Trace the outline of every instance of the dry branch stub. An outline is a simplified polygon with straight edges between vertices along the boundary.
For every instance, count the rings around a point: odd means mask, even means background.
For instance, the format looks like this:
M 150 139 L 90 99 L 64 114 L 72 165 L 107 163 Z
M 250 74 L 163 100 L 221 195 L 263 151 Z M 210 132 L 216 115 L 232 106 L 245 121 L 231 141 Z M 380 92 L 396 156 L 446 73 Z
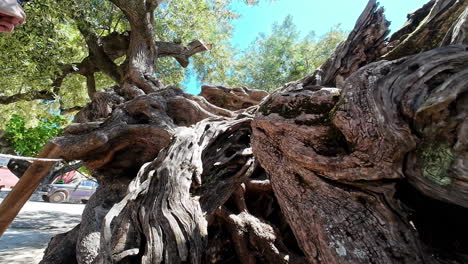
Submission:
M 316 85 L 331 87 L 337 87 L 341 88 L 345 79 L 358 69 L 365 65 L 375 61 L 386 51 L 386 38 L 389 32 L 388 27 L 390 23 L 385 18 L 383 8 L 378 6 L 378 3 L 374 0 L 370 0 L 355 24 L 354 28 L 350 33 L 345 41 L 339 44 L 332 56 L 328 59 L 315 71 L 311 74 L 305 77 L 300 83 L 305 87 L 312 87 Z
M 432 0 L 409 16 L 408 22 L 390 38 L 388 53 L 381 57 L 386 60 L 393 60 L 401 58 L 405 56 L 417 54 L 417 53 L 430 50 L 438 47 L 453 44 L 464 44 L 468 45 L 466 37 L 466 29 L 468 21 L 466 19 L 466 13 L 468 9 L 468 2 L 464 0 Z

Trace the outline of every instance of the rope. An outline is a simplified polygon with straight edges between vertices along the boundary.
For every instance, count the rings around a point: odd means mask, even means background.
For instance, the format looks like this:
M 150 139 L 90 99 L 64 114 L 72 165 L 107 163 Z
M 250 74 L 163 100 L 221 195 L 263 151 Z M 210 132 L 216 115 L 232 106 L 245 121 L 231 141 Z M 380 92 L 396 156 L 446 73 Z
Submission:
M 36 161 L 54 162 L 65 161 L 62 159 L 56 159 L 42 158 L 26 157 L 22 156 L 18 156 L 6 154 L 0 154 L 0 157 L 23 160 Z
M 40 158 L 28 157 L 22 156 L 18 156 L 6 154 L 0 154 L 0 157 L 8 158 L 12 159 L 25 160 L 36 161 L 55 162 L 63 162 L 64 165 L 70 167 L 72 166 L 64 160 L 62 159 L 56 159 Z M 87 176 L 77 170 L 75 170 L 76 172 L 85 177 L 88 178 Z M 60 176 L 63 177 L 63 175 Z

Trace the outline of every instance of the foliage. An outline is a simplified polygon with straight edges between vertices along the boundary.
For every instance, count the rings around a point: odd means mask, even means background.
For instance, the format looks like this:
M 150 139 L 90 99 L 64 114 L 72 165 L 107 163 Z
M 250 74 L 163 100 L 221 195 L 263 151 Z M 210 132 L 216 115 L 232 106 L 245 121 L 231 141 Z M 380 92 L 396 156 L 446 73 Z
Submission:
M 28 16 L 26 24 L 21 27 L 13 34 L 0 34 L 0 63 L 6 67 L 0 67 L 0 96 L 6 96 L 36 90 L 52 90 L 52 82 L 59 71 L 60 65 L 78 62 L 86 56 L 86 49 L 79 33 L 71 25 L 62 12 L 66 6 L 58 5 L 55 0 L 45 0 L 41 1 L 32 1 L 25 5 L 25 11 Z M 21 102 L 10 105 L 0 105 L 0 112 L 4 113 L 0 120 L 0 127 L 5 126 L 5 118 L 15 114 L 25 116 L 25 121 L 35 120 L 43 112 L 44 102 L 37 100 L 30 102 Z M 82 82 L 73 82 L 63 88 L 67 91 L 71 91 L 75 93 L 83 88 Z M 61 93 L 57 98 L 61 95 L 74 104 L 82 102 L 74 100 L 72 96 L 67 97 L 66 93 Z
M 261 34 L 250 44 L 248 48 L 236 62 L 225 83 L 234 86 L 244 85 L 249 87 L 268 91 L 277 88 L 286 83 L 300 78 L 313 71 L 319 66 L 331 55 L 338 44 L 345 39 L 346 33 L 337 26 L 333 28 L 324 36 L 317 38 L 314 32 L 310 32 L 305 38 L 301 39 L 300 34 L 292 20 L 292 16 L 287 16 L 284 21 L 280 24 L 275 23 L 272 27 L 272 31 L 269 35 Z
M 218 80 L 220 75 L 224 75 L 230 65 L 233 49 L 230 45 L 230 40 L 232 33 L 232 20 L 236 19 L 239 15 L 230 10 L 229 6 L 232 1 L 228 0 L 181 0 L 177 1 L 169 1 L 156 13 L 155 26 L 155 33 L 158 40 L 165 41 L 180 41 L 184 43 L 197 39 L 213 45 L 212 51 L 195 55 L 191 60 L 191 67 L 200 80 Z M 159 78 L 164 82 L 170 84 L 180 84 L 188 73 L 186 69 L 181 68 L 176 61 L 170 58 L 165 58 L 158 60 L 156 72 Z
M 12 145 L 14 149 L 18 154 L 28 156 L 36 156 L 38 153 L 49 139 L 61 133 L 63 127 L 66 123 L 66 119 L 60 115 L 51 115 L 40 118 L 37 125 L 33 127 L 27 127 L 24 117 L 17 115 L 13 115 L 7 123 L 5 128 L 6 138 Z
M 83 166 L 78 169 L 77 170 L 78 172 L 87 177 L 91 177 L 92 174 L 91 171 L 90 171 L 84 166 Z
M 26 24 L 19 29 L 14 34 L 6 35 L 4 34 L 0 35 L 0 63 L 7 66 L 0 68 L 0 90 L 3 94 L 8 95 L 27 91 L 32 89 L 39 90 L 49 88 L 51 84 L 51 80 L 59 69 L 60 64 L 70 63 L 81 59 L 84 55 L 82 48 L 83 44 L 80 40 L 78 35 L 67 25 L 59 8 L 53 4 L 51 0 L 44 1 L 33 1 L 25 7 L 28 16 L 28 20 Z

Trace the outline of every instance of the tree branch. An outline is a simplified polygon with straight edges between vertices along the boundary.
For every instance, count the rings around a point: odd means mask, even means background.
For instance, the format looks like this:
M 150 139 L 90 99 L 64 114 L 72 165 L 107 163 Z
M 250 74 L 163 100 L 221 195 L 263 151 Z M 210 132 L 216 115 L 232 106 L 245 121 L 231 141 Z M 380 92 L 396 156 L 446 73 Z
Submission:
M 91 23 L 87 21 L 84 16 L 80 16 L 76 19 L 80 21 L 77 23 L 79 31 L 83 36 L 87 44 L 90 58 L 96 66 L 100 70 L 106 74 L 110 77 L 117 83 L 121 84 L 122 80 L 122 73 L 119 68 L 114 62 L 113 59 L 108 56 L 103 47 L 100 43 L 101 42 L 99 36 L 93 32 Z
M 0 96 L 0 104 L 9 104 L 21 101 L 43 100 L 55 100 L 55 94 L 52 92 L 46 90 L 43 90 L 39 91 L 30 91 L 25 93 L 21 93 L 10 96 Z
M 153 25 L 154 21 L 154 10 L 157 6 L 158 2 L 154 0 L 150 1 L 136 0 L 111 0 L 116 6 L 122 10 L 130 24 L 131 32 L 127 53 L 128 67 L 125 72 L 122 89 L 127 96 L 133 97 L 143 92 L 148 93 L 155 91 L 161 88 L 152 79 L 154 72 L 155 63 L 157 58 L 157 51 L 153 34 L 154 29 Z
M 43 100 L 54 100 L 56 95 L 58 94 L 65 79 L 69 74 L 79 74 L 84 76 L 87 80 L 88 95 L 91 99 L 96 91 L 96 85 L 94 75 L 95 72 L 103 72 L 116 82 L 117 84 L 122 85 L 123 79 L 123 72 L 128 70 L 131 65 L 127 57 L 126 62 L 119 66 L 113 61 L 125 55 L 129 52 L 130 42 L 132 32 L 125 32 L 123 33 L 113 32 L 103 37 L 99 37 L 93 30 L 93 25 L 89 22 L 80 14 L 76 14 L 74 18 L 76 19 L 78 28 L 87 44 L 89 52 L 89 56 L 79 63 L 60 65 L 61 70 L 51 84 L 53 92 L 47 90 L 37 91 L 31 91 L 10 96 L 0 96 L 0 104 L 8 104 L 20 101 Z M 172 57 L 176 59 L 181 66 L 185 68 L 189 65 L 189 58 L 194 55 L 211 49 L 212 44 L 206 44 L 199 40 L 195 40 L 185 46 L 180 43 L 159 41 L 155 42 L 156 52 L 155 58 L 166 57 Z M 137 86 L 148 86 L 144 83 L 150 83 L 157 87 L 158 83 L 151 79 L 151 75 L 147 73 L 142 75 L 131 73 L 131 77 Z M 131 3 L 124 1 L 112 1 L 122 10 L 135 19 L 138 18 L 136 12 L 124 7 Z M 147 8 L 154 10 L 162 1 L 153 1 Z M 72 107 L 74 108 L 62 110 L 66 113 L 77 110 L 82 107 Z M 150 87 L 146 87 L 146 92 L 151 92 Z M 135 3 L 140 1 L 133 0 Z
M 89 98 L 92 99 L 94 95 L 96 92 L 96 82 L 95 78 L 94 73 L 90 73 L 86 75 L 85 74 L 87 86 L 87 90 Z
M 53 90 L 55 94 L 58 94 L 61 87 L 63 83 L 63 80 L 70 74 L 78 74 L 85 75 L 90 73 L 94 73 L 97 69 L 91 61 L 89 57 L 86 57 L 81 63 L 69 64 L 61 65 L 61 72 L 57 74 L 57 77 L 53 80 L 52 84 Z
M 73 106 L 75 107 L 67 108 L 60 109 L 62 115 L 67 114 L 69 114 L 73 112 L 79 111 L 84 107 L 80 106 Z
M 212 48 L 212 44 L 205 44 L 199 40 L 195 40 L 190 42 L 187 47 L 180 44 L 181 43 L 167 42 L 155 42 L 158 50 L 158 57 L 174 57 L 182 67 L 186 68 L 189 64 L 189 58 L 195 54 L 209 50 Z
M 431 1 L 419 9 L 409 16 L 409 20 L 403 28 L 395 33 L 390 39 L 392 48 L 388 53 L 382 56 L 382 59 L 389 60 L 393 60 L 433 49 L 439 47 L 441 43 L 446 45 L 451 43 L 451 37 L 444 41 L 444 38 L 448 32 L 451 32 L 455 29 L 451 27 L 456 24 L 458 19 L 463 20 L 463 13 L 468 7 L 468 1 Z M 463 43 L 463 36 L 460 40 L 454 39 L 454 43 Z M 456 32 L 454 34 L 460 34 Z
M 56 95 L 58 95 L 64 80 L 69 74 L 80 74 L 84 76 L 91 74 L 98 71 L 89 57 L 86 57 L 81 63 L 60 65 L 61 69 L 52 83 L 52 91 L 48 90 L 30 91 L 9 96 L 0 96 L 0 104 L 8 104 L 15 103 L 21 101 L 46 100 L 55 100 Z
M 211 44 L 206 44 L 199 40 L 192 40 L 186 47 L 180 43 L 161 41 L 156 41 L 157 53 L 157 58 L 164 57 L 174 57 L 179 63 L 183 67 L 187 67 L 189 63 L 188 59 L 192 56 L 198 53 L 206 51 L 211 50 L 212 46 Z M 108 35 L 101 38 L 102 47 L 107 55 L 113 60 L 121 57 L 126 55 L 129 46 L 130 36 L 131 32 L 127 32 L 121 33 L 113 32 Z

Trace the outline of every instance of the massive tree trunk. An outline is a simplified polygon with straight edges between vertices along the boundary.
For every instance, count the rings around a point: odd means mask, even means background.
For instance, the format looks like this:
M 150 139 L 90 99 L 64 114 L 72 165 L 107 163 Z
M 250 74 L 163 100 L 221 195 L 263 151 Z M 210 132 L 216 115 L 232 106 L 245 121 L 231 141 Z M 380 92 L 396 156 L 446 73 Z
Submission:
M 81 224 L 68 232 L 52 239 L 41 263 L 388 263 L 466 263 L 468 259 L 468 184 L 468 80 L 468 49 L 466 45 L 467 9 L 464 1 L 432 1 L 412 15 L 408 24 L 387 41 L 388 23 L 375 1 L 370 1 L 347 40 L 338 46 L 334 55 L 315 72 L 270 94 L 245 88 L 204 86 L 201 96 L 192 96 L 175 87 L 163 87 L 151 76 L 158 50 L 149 34 L 152 24 L 151 14 L 157 2 L 139 0 L 114 2 L 127 16 L 135 32 L 130 35 L 127 64 L 122 85 L 94 94 L 92 102 L 79 113 L 63 135 L 49 142 L 42 156 L 83 161 L 101 185 L 86 206 Z M 36 179 L 32 174 L 47 175 L 48 164 L 34 163 L 21 178 Z M 436 25 L 439 31 L 423 30 Z M 416 49 L 407 43 L 418 43 Z

